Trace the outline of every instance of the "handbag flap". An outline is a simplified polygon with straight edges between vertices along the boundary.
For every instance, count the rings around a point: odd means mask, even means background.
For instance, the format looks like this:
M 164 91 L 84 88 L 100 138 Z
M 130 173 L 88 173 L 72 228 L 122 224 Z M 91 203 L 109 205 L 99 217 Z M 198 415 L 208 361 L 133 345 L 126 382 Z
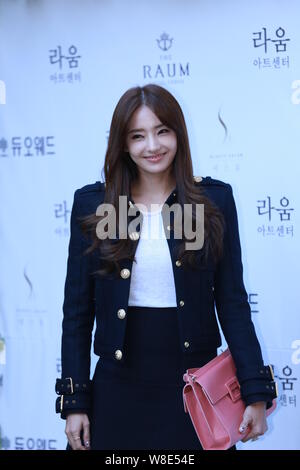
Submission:
M 236 368 L 229 350 L 227 350 L 199 369 L 190 369 L 192 372 L 193 381 L 200 385 L 213 405 L 216 403 L 222 398 L 228 394 L 234 402 L 240 399 L 240 387 L 236 375 Z

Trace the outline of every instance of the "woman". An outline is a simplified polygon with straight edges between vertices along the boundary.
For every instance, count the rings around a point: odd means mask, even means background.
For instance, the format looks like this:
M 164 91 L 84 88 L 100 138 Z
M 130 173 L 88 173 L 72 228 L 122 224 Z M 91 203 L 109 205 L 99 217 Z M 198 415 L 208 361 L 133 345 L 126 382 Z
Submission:
M 261 351 L 253 325 L 244 284 L 236 208 L 230 185 L 211 178 L 194 177 L 185 120 L 178 102 L 166 89 L 154 84 L 129 89 L 120 99 L 113 114 L 104 166 L 105 183 L 96 182 L 75 191 L 71 217 L 71 233 L 65 290 L 62 344 L 62 378 L 57 380 L 57 410 L 66 421 L 66 432 L 70 448 L 79 450 L 96 449 L 202 449 L 188 414 L 184 412 L 182 395 L 183 375 L 187 368 L 200 367 L 216 356 L 221 340 L 214 308 L 235 362 L 243 400 L 247 404 L 240 430 L 242 434 L 249 425 L 250 432 L 243 440 L 255 439 L 267 431 L 266 408 L 270 407 L 273 395 L 268 368 L 264 367 Z M 90 381 L 90 360 L 91 334 L 96 316 L 94 351 L 99 357 L 94 374 Z M 204 207 L 204 225 L 199 227 L 198 207 Z M 177 236 L 177 228 L 183 228 L 185 220 L 191 231 L 182 230 L 181 236 Z M 173 205 L 185 209 L 178 213 L 166 210 Z M 125 206 L 119 195 L 126 197 Z M 195 245 L 186 243 L 194 238 Z M 190 205 L 192 212 L 184 210 Z

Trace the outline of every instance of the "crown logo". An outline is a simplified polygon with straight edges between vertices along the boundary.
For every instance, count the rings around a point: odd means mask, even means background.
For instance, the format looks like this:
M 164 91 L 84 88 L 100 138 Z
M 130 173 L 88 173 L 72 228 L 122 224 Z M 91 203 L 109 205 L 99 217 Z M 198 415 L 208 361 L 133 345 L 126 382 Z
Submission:
M 173 39 L 172 37 L 171 39 L 167 33 L 162 33 L 159 39 L 156 40 L 159 48 L 164 51 L 166 51 L 171 48 Z

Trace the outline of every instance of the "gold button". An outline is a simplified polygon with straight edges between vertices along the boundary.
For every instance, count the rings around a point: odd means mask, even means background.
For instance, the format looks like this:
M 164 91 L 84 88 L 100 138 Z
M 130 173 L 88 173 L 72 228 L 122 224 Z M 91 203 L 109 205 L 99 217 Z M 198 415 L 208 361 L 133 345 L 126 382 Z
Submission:
M 130 270 L 126 268 L 125 268 L 121 270 L 120 274 L 123 279 L 127 279 L 130 275 Z
M 181 266 L 181 262 L 178 260 L 176 260 L 176 266 Z
M 119 360 L 122 358 L 122 351 L 120 350 L 116 350 L 115 353 L 115 357 L 118 361 Z
M 136 232 L 131 232 L 129 235 L 129 236 L 131 240 L 135 240 L 139 239 L 139 233 L 135 231 Z
M 182 299 L 180 302 L 180 306 L 183 306 L 184 305 L 184 301 Z
M 200 176 L 194 176 L 194 181 L 197 182 L 201 182 L 203 178 Z
M 212 291 L 216 290 L 215 289 L 213 285 L 212 287 Z
M 184 344 L 184 345 L 187 349 L 189 346 L 189 342 L 185 341 Z
M 117 315 L 119 319 L 124 319 L 126 315 L 126 311 L 124 309 L 120 309 L 117 311 Z

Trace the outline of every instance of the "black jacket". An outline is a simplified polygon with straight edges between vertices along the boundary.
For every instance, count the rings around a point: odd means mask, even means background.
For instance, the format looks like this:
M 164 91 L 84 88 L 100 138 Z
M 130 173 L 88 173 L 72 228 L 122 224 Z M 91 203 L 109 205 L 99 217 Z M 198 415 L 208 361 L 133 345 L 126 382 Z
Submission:
M 177 241 L 170 233 L 167 238 L 171 256 L 176 290 L 180 346 L 184 355 L 203 350 L 213 350 L 221 345 L 221 339 L 216 317 L 217 313 L 220 324 L 237 369 L 237 374 L 241 387 L 241 395 L 247 405 L 259 401 L 266 401 L 268 408 L 275 393 L 275 387 L 270 369 L 264 365 L 260 347 L 251 318 L 250 307 L 243 280 L 243 272 L 237 214 L 231 186 L 221 181 L 206 177 L 195 183 L 202 186 L 206 194 L 219 208 L 225 216 L 224 255 L 221 261 L 216 265 L 209 263 L 206 267 L 195 270 L 183 268 L 178 261 L 174 252 Z M 56 392 L 61 395 L 57 400 L 57 412 L 61 412 L 61 417 L 65 418 L 68 411 L 75 410 L 88 412 L 90 405 L 90 355 L 93 324 L 96 317 L 96 328 L 94 340 L 94 351 L 96 355 L 113 358 L 117 361 L 124 361 L 127 351 L 123 349 L 132 265 L 132 260 L 122 260 L 119 274 L 98 278 L 90 273 L 99 267 L 95 253 L 83 256 L 83 251 L 90 245 L 90 240 L 82 234 L 77 217 L 97 212 L 96 207 L 104 200 L 105 183 L 97 182 L 76 190 L 71 215 L 71 233 L 64 294 L 62 334 L 62 379 L 71 378 L 66 380 L 57 379 Z M 175 188 L 165 202 L 170 205 L 176 201 L 177 193 Z

